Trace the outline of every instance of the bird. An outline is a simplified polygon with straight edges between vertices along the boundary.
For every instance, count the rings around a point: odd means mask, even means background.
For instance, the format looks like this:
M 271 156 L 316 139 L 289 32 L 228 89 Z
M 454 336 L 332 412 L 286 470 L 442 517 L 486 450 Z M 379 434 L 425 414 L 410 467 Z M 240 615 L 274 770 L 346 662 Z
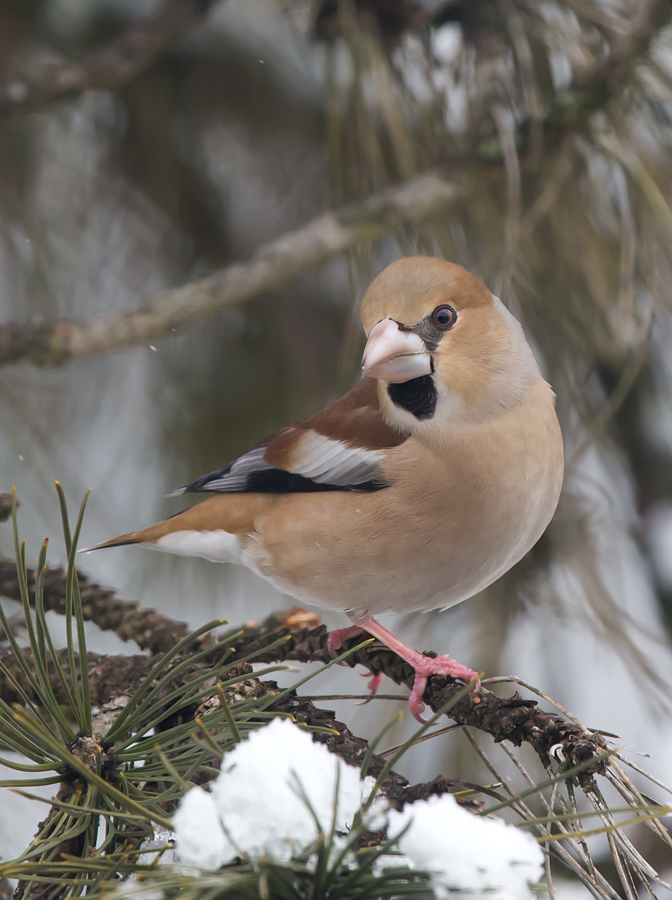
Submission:
M 307 420 L 280 430 L 227 465 L 173 492 L 211 494 L 210 498 L 160 523 L 110 539 L 89 549 L 135 545 L 218 562 L 242 564 L 300 602 L 345 613 L 352 624 L 329 633 L 328 648 L 333 657 L 345 640 L 362 633 L 376 638 L 410 664 L 416 672 L 408 706 L 421 722 L 427 678 L 437 673 L 468 682 L 478 691 L 478 674 L 446 655 L 428 657 L 407 646 L 376 619 L 382 612 L 410 613 L 449 608 L 477 594 L 505 573 L 533 547 L 547 527 L 557 507 L 563 479 L 563 442 L 552 387 L 545 381 L 519 321 L 488 288 L 462 266 L 434 257 L 405 257 L 390 264 L 371 282 L 360 307 L 366 340 L 359 383 L 346 394 Z M 374 693 L 383 675 L 377 675 L 369 685 Z

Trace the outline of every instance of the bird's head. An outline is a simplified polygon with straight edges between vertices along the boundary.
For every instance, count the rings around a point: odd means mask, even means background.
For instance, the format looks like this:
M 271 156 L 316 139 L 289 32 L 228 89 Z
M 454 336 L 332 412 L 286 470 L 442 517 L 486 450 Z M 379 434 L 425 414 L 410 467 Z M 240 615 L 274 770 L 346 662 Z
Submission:
M 388 420 L 407 429 L 427 420 L 450 418 L 483 421 L 515 405 L 539 376 L 539 369 L 519 323 L 492 292 L 462 267 L 440 259 L 413 257 L 399 260 L 386 268 L 372 283 L 363 300 L 361 313 L 363 325 L 368 338 L 362 361 L 362 375 L 379 380 L 381 401 Z

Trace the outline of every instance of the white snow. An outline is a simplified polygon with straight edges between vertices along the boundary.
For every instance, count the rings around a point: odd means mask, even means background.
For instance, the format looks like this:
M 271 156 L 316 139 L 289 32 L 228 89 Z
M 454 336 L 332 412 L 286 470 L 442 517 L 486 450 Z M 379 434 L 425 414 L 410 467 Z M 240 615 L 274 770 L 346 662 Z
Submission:
M 394 810 L 389 813 L 389 837 L 397 835 L 410 823 L 408 830 L 400 837 L 399 848 L 404 856 L 398 858 L 398 865 L 410 865 L 432 872 L 432 887 L 439 900 L 449 897 L 453 891 L 486 892 L 495 900 L 528 900 L 531 896 L 530 885 L 539 881 L 543 871 L 543 853 L 536 841 L 528 834 L 498 819 L 479 817 L 461 808 L 449 793 L 407 805 L 402 812 Z M 394 857 L 388 857 L 389 864 L 394 864 Z
M 213 795 L 199 787 L 195 787 L 186 794 L 173 818 L 174 829 L 176 834 L 176 846 L 179 857 L 183 862 L 203 869 L 214 870 L 232 858 L 230 844 L 223 831 Z
M 330 833 L 334 819 L 334 799 L 338 788 L 335 830 L 346 834 L 358 810 L 371 793 L 375 781 L 371 777 L 361 780 L 359 770 L 346 764 L 288 719 L 275 719 L 230 751 L 223 760 L 221 773 L 208 792 L 197 786 L 187 793 L 174 817 L 178 860 L 184 865 L 212 871 L 242 855 L 254 860 L 271 857 L 285 862 L 312 844 L 318 836 L 315 818 L 325 834 Z M 530 885 L 539 881 L 543 871 L 543 853 L 534 839 L 527 833 L 498 819 L 479 817 L 461 808 L 450 794 L 407 805 L 402 812 L 388 809 L 386 800 L 378 797 L 366 814 L 367 827 L 376 831 L 388 821 L 388 836 L 399 836 L 399 856 L 387 855 L 376 865 L 376 870 L 402 865 L 431 872 L 432 889 L 439 900 L 449 897 L 452 891 L 485 892 L 494 900 L 531 900 Z
M 360 779 L 359 769 L 348 765 L 324 746 L 313 741 L 309 733 L 287 720 L 278 718 L 253 733 L 225 756 L 220 776 L 213 782 L 211 794 L 197 787 L 188 792 L 174 817 L 178 856 L 183 863 L 213 870 L 238 856 L 245 855 L 257 859 L 267 856 L 286 861 L 315 841 L 317 837 L 316 816 L 322 830 L 327 834 L 331 831 L 337 782 L 338 794 L 336 830 L 344 833 L 351 826 L 354 816 L 373 788 L 374 779 Z M 380 819 L 380 806 L 372 815 Z

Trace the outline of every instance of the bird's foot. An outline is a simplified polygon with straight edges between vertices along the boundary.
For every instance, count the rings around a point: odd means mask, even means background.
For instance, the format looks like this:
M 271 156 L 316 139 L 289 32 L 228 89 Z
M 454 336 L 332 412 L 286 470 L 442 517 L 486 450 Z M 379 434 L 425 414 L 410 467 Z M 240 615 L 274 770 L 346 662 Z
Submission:
M 448 656 L 428 657 L 413 653 L 415 658 L 406 660 L 415 670 L 415 680 L 409 699 L 409 707 L 414 718 L 424 725 L 425 720 L 422 715 L 425 705 L 422 699 L 426 688 L 428 677 L 439 674 L 462 680 L 468 683 L 472 680 L 476 681 L 471 691 L 476 691 L 480 686 L 480 680 L 478 674 L 466 666 L 458 663 Z
M 425 720 L 421 716 L 425 705 L 422 699 L 427 684 L 427 680 L 431 675 L 440 674 L 463 680 L 467 682 L 474 681 L 473 691 L 479 690 L 480 682 L 478 674 L 467 667 L 456 662 L 449 656 L 427 657 L 407 645 L 383 626 L 374 618 L 369 618 L 363 625 L 363 630 L 374 636 L 398 655 L 415 670 L 415 678 L 409 701 L 410 711 L 417 720 L 424 724 Z
M 329 633 L 327 646 L 329 654 L 332 659 L 337 656 L 337 652 L 342 646 L 344 642 L 364 632 L 364 630 L 358 626 L 353 625 L 343 628 L 334 630 Z

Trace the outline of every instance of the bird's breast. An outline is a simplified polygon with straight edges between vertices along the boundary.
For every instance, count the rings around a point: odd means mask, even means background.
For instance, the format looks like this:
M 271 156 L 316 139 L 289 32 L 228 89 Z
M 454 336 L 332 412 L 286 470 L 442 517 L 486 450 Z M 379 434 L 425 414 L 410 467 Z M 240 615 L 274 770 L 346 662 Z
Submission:
M 356 616 L 391 610 L 400 612 L 451 606 L 483 589 L 510 568 L 536 543 L 550 521 L 558 501 L 562 478 L 562 441 L 552 402 L 536 404 L 488 427 L 484 425 L 465 434 L 449 435 L 432 445 L 411 439 L 389 452 L 383 470 L 391 486 L 375 493 L 337 492 L 283 498 L 256 523 L 256 532 L 248 548 L 247 564 L 287 592 L 318 605 L 345 610 Z

